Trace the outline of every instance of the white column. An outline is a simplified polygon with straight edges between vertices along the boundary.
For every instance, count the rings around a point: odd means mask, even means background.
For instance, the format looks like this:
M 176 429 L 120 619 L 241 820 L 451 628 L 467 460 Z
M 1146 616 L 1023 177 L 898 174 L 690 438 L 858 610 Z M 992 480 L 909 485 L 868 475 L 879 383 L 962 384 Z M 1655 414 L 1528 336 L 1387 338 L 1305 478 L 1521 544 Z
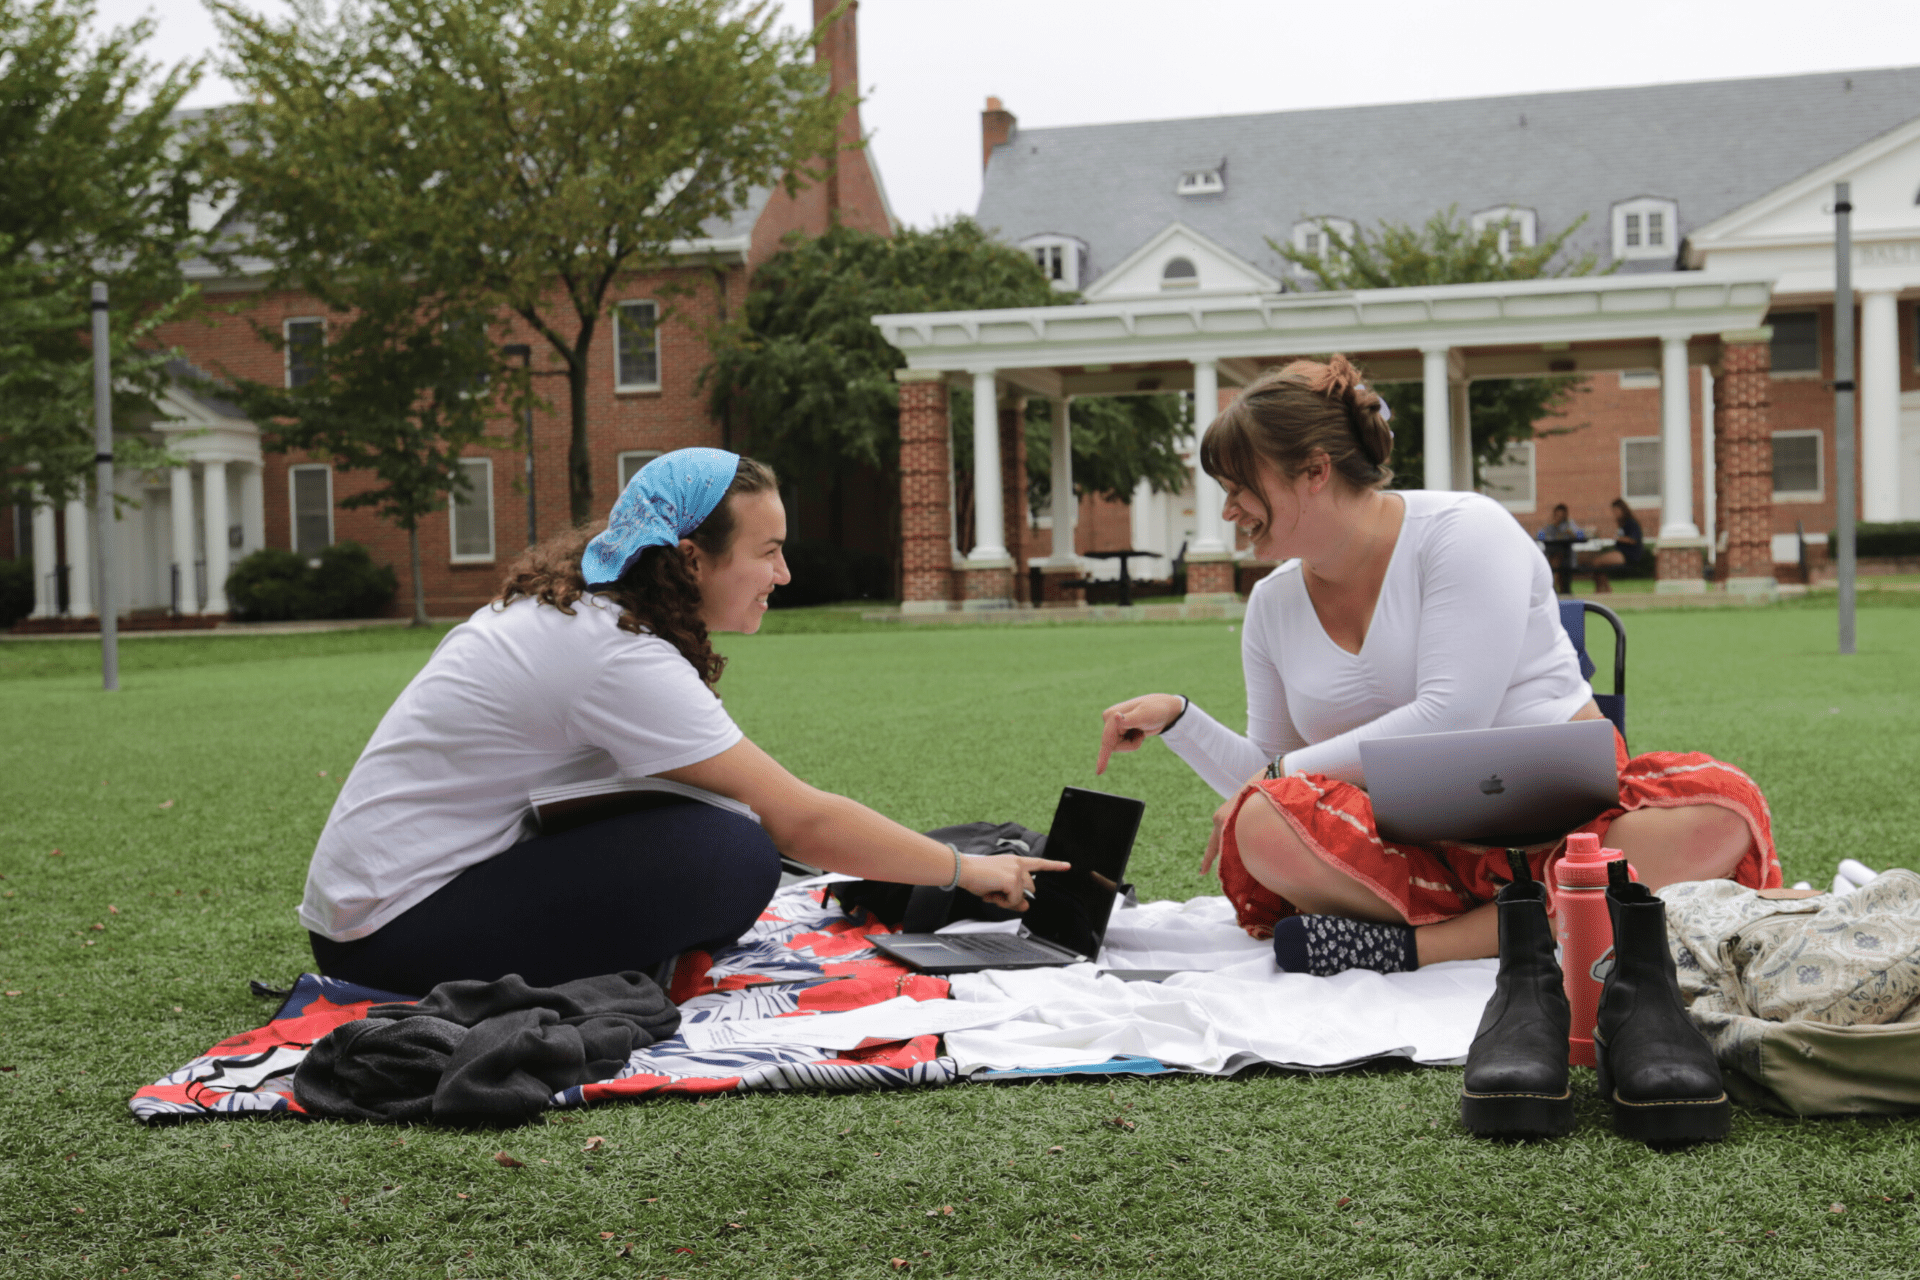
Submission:
M 1200 441 L 1219 412 L 1217 365 L 1211 360 L 1193 361 L 1195 410 L 1192 462 L 1195 509 L 1195 535 L 1188 554 L 1217 555 L 1231 551 L 1223 535 L 1222 511 L 1225 500 L 1224 490 L 1205 470 L 1201 463 Z
M 1050 400 L 1052 418 L 1051 447 L 1052 468 L 1051 489 L 1052 547 L 1051 560 L 1058 565 L 1068 565 L 1076 560 L 1074 526 L 1078 505 L 1073 485 L 1069 398 L 1060 397 Z
M 229 520 L 225 462 L 210 461 L 202 464 L 205 540 L 207 575 L 207 613 L 217 615 L 226 613 L 229 607 L 224 594 L 225 580 L 229 572 L 228 533 Z
M 56 527 L 54 510 L 41 491 L 36 488 L 30 491 L 34 505 L 32 509 L 35 606 L 31 616 L 38 618 L 56 616 L 58 612 L 57 586 Z
M 975 545 L 967 557 L 972 562 L 1009 560 L 1009 553 L 1004 544 L 1004 516 L 997 398 L 994 371 L 973 370 L 974 429 L 973 434 L 973 457 Z
M 257 464 L 241 464 L 240 485 L 244 549 L 249 552 L 261 549 L 265 544 L 263 467 Z
M 1715 409 L 1713 376 L 1710 366 L 1704 364 L 1701 368 L 1701 466 L 1703 502 L 1703 535 L 1708 547 L 1707 557 L 1710 561 L 1715 558 L 1717 543 L 1717 466 L 1715 450 Z
M 1662 337 L 1662 437 L 1663 463 L 1662 522 L 1659 536 L 1663 539 L 1700 537 L 1693 519 L 1690 380 L 1688 376 L 1687 336 Z
M 180 613 L 193 614 L 199 612 L 195 581 L 195 537 L 194 526 L 195 508 L 191 470 L 188 466 L 170 468 L 170 505 L 172 570 L 177 573 Z M 165 589 L 171 594 L 172 586 L 170 581 Z
M 1860 420 L 1860 519 L 1871 522 L 1898 521 L 1900 508 L 1900 394 L 1898 329 L 1896 295 L 1886 290 L 1860 294 L 1861 323 L 1859 356 L 1860 366 L 1859 406 Z
M 1450 427 L 1450 350 L 1446 347 L 1423 348 L 1423 437 L 1424 487 L 1429 490 L 1451 490 L 1454 486 L 1451 463 L 1452 447 Z
M 66 503 L 65 515 L 69 594 L 69 615 L 75 617 L 91 616 L 94 612 L 91 587 L 92 559 L 90 552 L 92 514 L 85 502 L 77 498 Z
M 1472 491 L 1475 487 L 1471 436 L 1469 383 L 1462 380 L 1451 383 L 1449 424 L 1451 440 L 1451 466 L 1455 490 Z

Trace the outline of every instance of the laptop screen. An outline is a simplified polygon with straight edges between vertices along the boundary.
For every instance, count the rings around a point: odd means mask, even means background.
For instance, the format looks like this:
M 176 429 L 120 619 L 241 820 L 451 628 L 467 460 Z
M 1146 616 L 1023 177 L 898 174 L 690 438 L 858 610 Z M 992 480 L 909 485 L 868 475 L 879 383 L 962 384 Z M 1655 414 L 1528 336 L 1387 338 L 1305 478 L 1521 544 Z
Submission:
M 1035 881 L 1043 889 L 1026 914 L 1025 923 L 1032 933 L 1073 951 L 1092 957 L 1098 954 L 1144 810 L 1143 801 L 1079 788 L 1064 788 L 1050 829 L 1044 857 L 1072 863 L 1072 871 L 1036 873 Z

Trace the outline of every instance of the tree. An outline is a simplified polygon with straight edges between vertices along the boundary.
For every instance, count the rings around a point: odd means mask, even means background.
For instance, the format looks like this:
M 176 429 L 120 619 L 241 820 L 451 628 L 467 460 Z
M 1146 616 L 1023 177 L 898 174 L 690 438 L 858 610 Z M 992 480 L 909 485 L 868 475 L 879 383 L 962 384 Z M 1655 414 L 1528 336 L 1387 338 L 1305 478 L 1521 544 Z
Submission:
M 54 504 L 85 494 L 94 459 L 89 291 L 92 281 L 106 281 L 110 289 L 116 425 L 131 429 L 153 414 L 170 353 L 152 346 L 156 326 L 182 313 L 192 298 L 180 271 L 180 253 L 194 241 L 189 208 L 198 191 L 197 145 L 170 117 L 200 75 L 197 63 L 161 70 L 137 54 L 153 30 L 150 18 L 94 37 L 92 0 L 0 0 L 0 225 L 0 475 L 31 480 Z M 116 437 L 116 461 L 129 469 L 161 465 L 167 455 L 132 430 Z
M 244 96 L 224 119 L 220 171 L 237 189 L 252 230 L 240 247 L 311 275 L 397 270 L 430 286 L 470 286 L 523 319 L 548 345 L 569 379 L 571 428 L 568 468 L 572 519 L 585 521 L 595 509 L 586 430 L 590 354 L 616 280 L 669 262 L 673 244 L 699 238 L 709 223 L 745 205 L 753 188 L 797 187 L 829 161 L 849 98 L 827 94 L 825 71 L 805 60 L 814 38 L 776 32 L 774 5 L 718 0 L 338 0 L 297 0 L 284 21 L 248 12 L 234 0 L 210 0 L 231 54 L 224 68 Z
M 928 231 L 906 229 L 889 238 L 838 226 L 814 240 L 794 240 L 760 268 L 741 314 L 714 336 L 714 362 L 704 374 L 715 416 L 744 423 L 752 452 L 786 475 L 825 475 L 830 483 L 864 467 L 890 474 L 898 461 L 898 387 L 892 374 L 907 362 L 870 321 L 877 314 L 1061 305 L 1075 298 L 1054 290 L 1027 255 L 994 239 L 963 217 Z M 1072 411 L 1076 490 L 1129 500 L 1142 477 L 1159 489 L 1178 489 L 1185 472 L 1175 444 L 1190 428 L 1180 396 L 1159 395 L 1075 400 Z M 1042 404 L 1030 400 L 1027 432 L 1029 488 L 1044 498 L 1050 473 L 1050 437 Z M 972 396 L 963 390 L 953 397 L 954 422 L 970 422 Z M 964 448 L 955 461 L 964 478 L 971 458 Z M 963 481 L 958 487 L 963 503 L 971 491 Z
M 240 379 L 221 389 L 264 427 L 274 450 L 319 452 L 330 458 L 338 471 L 370 471 L 379 483 L 340 501 L 342 508 L 372 508 L 408 533 L 414 626 L 427 626 L 418 523 L 468 486 L 459 463 L 469 446 L 502 446 L 510 441 L 488 435 L 489 423 L 506 414 L 497 391 L 506 370 L 480 305 L 454 294 L 423 298 L 409 281 L 370 275 L 319 294 L 345 320 L 329 335 L 307 382 L 292 388 Z M 285 338 L 262 326 L 261 337 L 284 348 Z
M 1383 220 L 1373 232 L 1362 229 L 1349 238 L 1330 222 L 1321 226 L 1329 247 L 1323 253 L 1308 253 L 1269 238 L 1268 244 L 1285 259 L 1312 274 L 1322 288 L 1344 290 L 1451 284 L 1591 274 L 1598 260 L 1593 254 L 1556 262 L 1569 237 L 1585 222 L 1584 215 L 1555 236 L 1535 246 L 1520 246 L 1518 226 L 1502 221 L 1475 231 L 1452 208 L 1433 215 L 1423 227 Z M 1568 377 L 1477 380 L 1469 385 L 1470 430 L 1475 470 L 1498 462 L 1513 443 L 1578 427 L 1543 430 L 1536 424 L 1562 410 L 1585 379 Z M 1387 398 L 1394 416 L 1393 466 L 1396 487 L 1417 488 L 1423 483 L 1423 383 L 1396 383 Z

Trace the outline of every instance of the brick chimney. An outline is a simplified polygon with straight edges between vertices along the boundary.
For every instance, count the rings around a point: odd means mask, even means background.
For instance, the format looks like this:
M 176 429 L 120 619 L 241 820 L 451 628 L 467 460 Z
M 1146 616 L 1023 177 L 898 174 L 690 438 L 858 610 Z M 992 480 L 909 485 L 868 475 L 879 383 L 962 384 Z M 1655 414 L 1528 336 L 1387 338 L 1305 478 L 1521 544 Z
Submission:
M 1016 117 L 1006 109 L 998 97 L 989 96 L 986 100 L 986 107 L 981 116 L 983 155 L 983 172 L 989 164 L 994 148 L 1009 141 L 1017 125 Z
M 815 63 L 827 63 L 830 75 L 830 92 L 858 94 L 857 25 L 858 0 L 846 0 L 844 10 L 824 32 L 815 52 Z M 839 128 L 839 145 L 842 150 L 859 147 L 863 136 L 856 102 L 841 120 Z M 842 203 L 840 176 L 836 162 L 824 182 L 830 220 L 837 222 Z M 841 0 L 813 0 L 813 17 L 816 28 L 829 21 Z

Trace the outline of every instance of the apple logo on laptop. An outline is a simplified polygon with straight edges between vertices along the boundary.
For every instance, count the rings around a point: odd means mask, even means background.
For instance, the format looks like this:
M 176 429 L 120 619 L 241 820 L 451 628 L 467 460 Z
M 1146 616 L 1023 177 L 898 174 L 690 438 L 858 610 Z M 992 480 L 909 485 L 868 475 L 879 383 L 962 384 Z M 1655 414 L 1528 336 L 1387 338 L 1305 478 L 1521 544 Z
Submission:
M 1504 784 L 1497 773 L 1479 783 L 1479 788 L 1485 795 L 1496 795 L 1505 792 Z

